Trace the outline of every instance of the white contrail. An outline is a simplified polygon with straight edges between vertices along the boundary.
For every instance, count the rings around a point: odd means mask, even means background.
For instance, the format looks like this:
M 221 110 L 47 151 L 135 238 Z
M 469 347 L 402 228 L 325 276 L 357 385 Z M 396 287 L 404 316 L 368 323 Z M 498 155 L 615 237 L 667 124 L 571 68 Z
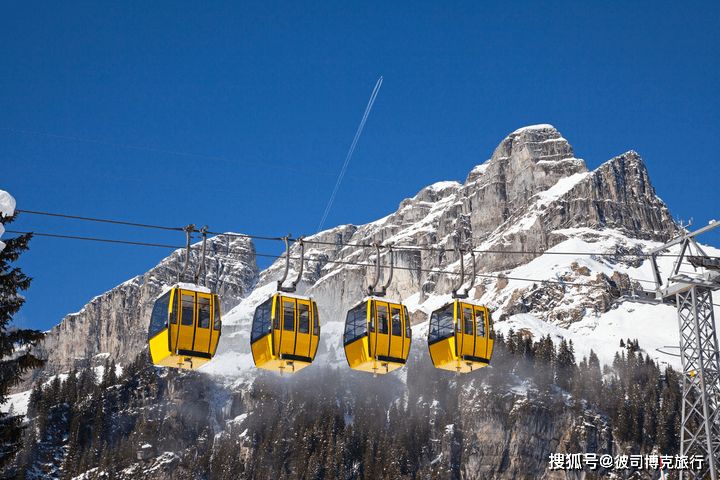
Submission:
M 383 80 L 382 75 L 376 84 L 360 124 L 353 141 L 340 174 L 337 181 L 330 199 L 318 228 L 317 233 L 321 231 L 324 223 L 330 210 L 338 189 L 347 167 L 365 123 L 372 107 Z

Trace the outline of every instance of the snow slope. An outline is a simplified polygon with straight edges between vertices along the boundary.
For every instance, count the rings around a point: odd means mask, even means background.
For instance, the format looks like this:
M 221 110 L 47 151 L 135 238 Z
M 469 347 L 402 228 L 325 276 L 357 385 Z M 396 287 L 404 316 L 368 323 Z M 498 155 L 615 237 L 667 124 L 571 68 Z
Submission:
M 469 292 L 472 299 L 478 288 L 484 288 L 485 292 L 477 301 L 493 309 L 496 331 L 507 334 L 511 329 L 531 334 L 536 340 L 548 333 L 557 345 L 563 339 L 572 340 L 577 360 L 589 356 L 591 350 L 597 354 L 602 364 L 611 364 L 616 353 L 624 352 L 619 340 L 638 339 L 643 352 L 660 363 L 680 370 L 678 324 L 675 306 L 653 305 L 615 301 L 607 311 L 596 311 L 586 307 L 598 285 L 591 284 L 599 275 L 627 274 L 648 289 L 653 289 L 651 270 L 647 261 L 638 267 L 597 253 L 612 252 L 618 244 L 630 249 L 638 247 L 646 251 L 659 245 L 653 242 L 630 239 L 613 230 L 572 229 L 560 232 L 573 237 L 557 245 L 527 264 L 508 271 L 483 274 L 476 283 L 482 284 Z M 249 348 L 249 331 L 255 307 L 274 293 L 274 283 L 256 289 L 247 299 L 225 316 L 223 325 L 232 325 L 238 330 L 223 337 L 224 350 L 201 369 L 207 373 L 231 378 L 251 374 L 255 370 Z M 545 312 L 523 313 L 508 316 L 503 322 L 501 316 L 512 308 L 519 292 L 541 285 L 543 281 L 559 282 L 564 293 L 561 303 Z M 327 364 L 340 368 L 347 368 L 342 343 L 344 323 L 337 319 L 330 321 L 321 318 L 321 342 L 315 364 Z M 419 292 L 403 300 L 410 312 L 421 312 L 426 319 L 433 310 L 452 300 L 450 295 L 431 295 L 421 302 Z M 413 325 L 413 349 L 427 348 L 428 320 Z M 680 247 L 672 247 L 666 256 L 659 257 L 660 272 L 670 272 Z M 580 321 L 554 320 L 553 315 L 577 308 L 585 309 Z M 496 277 L 499 273 L 507 277 L 507 284 L 500 289 Z M 707 254 L 720 256 L 720 249 L 705 246 Z M 585 271 L 583 276 L 577 270 Z

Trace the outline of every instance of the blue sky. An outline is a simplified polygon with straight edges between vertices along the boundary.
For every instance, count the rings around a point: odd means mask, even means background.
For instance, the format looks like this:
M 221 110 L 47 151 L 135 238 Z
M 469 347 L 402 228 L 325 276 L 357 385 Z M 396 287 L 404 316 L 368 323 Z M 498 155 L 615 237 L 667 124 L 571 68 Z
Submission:
M 485 161 L 506 135 L 523 126 L 542 123 L 554 125 L 592 169 L 632 148 L 643 157 L 657 192 L 676 216 L 700 226 L 719 216 L 713 180 L 718 167 L 720 11 L 717 2 L 530 2 L 250 2 L 0 2 L 0 188 L 12 193 L 21 209 L 175 227 L 209 224 L 211 231 L 231 231 L 263 236 L 308 235 L 316 231 L 376 81 L 385 78 L 324 228 L 346 223 L 363 224 L 394 212 L 402 199 L 414 196 L 422 187 L 443 180 L 463 181 L 472 167 Z M 16 321 L 23 327 L 48 329 L 96 296 L 156 265 L 169 250 L 36 237 L 18 264 L 34 281 Z M 182 234 L 21 214 L 10 230 L 182 245 Z M 258 253 L 280 254 L 281 244 L 257 242 Z M 720 233 L 702 236 L 701 242 L 720 245 Z

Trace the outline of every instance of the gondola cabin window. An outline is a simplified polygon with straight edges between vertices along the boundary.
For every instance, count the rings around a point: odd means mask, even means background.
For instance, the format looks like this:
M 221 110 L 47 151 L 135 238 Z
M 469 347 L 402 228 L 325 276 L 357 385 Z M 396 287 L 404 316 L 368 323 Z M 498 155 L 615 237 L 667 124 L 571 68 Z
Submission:
M 219 297 L 216 295 L 214 295 L 215 302 L 214 317 L 214 330 L 220 332 L 221 328 L 221 315 Z
M 344 341 L 345 345 L 349 344 L 362 337 L 368 335 L 367 302 L 365 302 L 350 310 L 347 315 Z
M 295 302 L 292 300 L 284 300 L 283 304 L 284 308 L 284 316 L 283 314 L 284 322 L 284 331 L 294 331 L 294 322 Z
M 442 340 L 454 336 L 454 319 L 453 317 L 454 303 L 450 303 L 441 309 L 433 312 L 431 316 L 429 338 L 429 343 L 432 344 Z
M 477 328 L 476 332 L 478 337 L 485 337 L 485 323 L 484 312 L 481 310 L 477 309 L 475 310 L 476 318 L 476 322 Z
M 152 311 L 148 339 L 151 339 L 167 328 L 169 304 L 171 299 L 172 291 L 169 291 L 163 295 L 156 301 Z
M 275 297 L 271 297 L 257 308 L 254 315 L 253 328 L 251 338 L 251 342 L 254 343 L 262 337 L 271 333 L 272 320 L 271 318 L 272 302 Z
M 378 310 L 378 333 L 387 335 L 388 331 L 388 319 L 387 306 L 378 304 L 377 308 Z
M 182 294 L 182 306 L 181 321 L 181 325 L 186 326 L 193 326 L 195 300 L 193 295 Z
M 210 298 L 200 297 L 198 299 L 198 328 L 209 329 L 210 327 Z
M 407 306 L 403 306 L 405 318 L 405 337 L 407 338 L 411 338 L 411 331 L 410 318 L 408 314 Z
M 473 313 L 472 315 L 473 309 L 470 307 L 464 305 L 463 309 L 465 324 L 465 329 L 464 333 L 470 335 L 474 335 L 473 318 Z
M 320 332 L 319 319 L 317 308 L 313 308 L 313 335 L 319 337 Z
M 310 333 L 310 329 L 309 306 L 304 304 L 298 304 L 298 329 L 299 333 L 303 333 L 307 334 Z
M 397 336 L 402 336 L 402 325 L 401 312 L 399 308 L 391 307 L 392 329 L 392 335 Z

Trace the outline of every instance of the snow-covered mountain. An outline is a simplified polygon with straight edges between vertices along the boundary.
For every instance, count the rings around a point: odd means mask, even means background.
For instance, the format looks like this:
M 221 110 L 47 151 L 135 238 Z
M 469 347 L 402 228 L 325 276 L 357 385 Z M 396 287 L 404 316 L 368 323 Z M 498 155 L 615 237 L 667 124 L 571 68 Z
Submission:
M 206 478 L 239 478 L 232 470 L 208 477 L 209 464 L 263 467 L 278 461 L 287 476 L 310 465 L 321 466 L 340 449 L 350 447 L 351 471 L 372 475 L 371 465 L 392 466 L 405 446 L 381 442 L 398 434 L 400 418 L 407 444 L 418 437 L 411 470 L 428 478 L 431 471 L 441 478 L 583 478 L 584 473 L 549 470 L 548 455 L 560 452 L 616 455 L 677 448 L 678 383 L 675 371 L 656 368 L 652 360 L 679 368 L 677 314 L 673 306 L 623 302 L 622 293 L 641 287 L 652 288 L 650 267 L 637 255 L 660 245 L 680 233 L 663 201 L 656 195 L 640 156 L 631 151 L 610 160 L 591 172 L 554 127 L 539 125 L 515 130 L 497 148 L 490 159 L 471 170 L 464 183 L 440 181 L 401 203 L 395 213 L 363 226 L 343 225 L 306 238 L 304 272 L 297 291 L 318 301 L 322 330 L 318 354 L 313 365 L 285 378 L 255 368 L 250 354 L 249 333 L 254 309 L 272 294 L 284 270 L 285 257 L 258 273 L 252 240 L 234 236 L 212 238 L 205 283 L 223 297 L 223 332 L 216 357 L 194 373 L 154 368 L 141 356 L 125 371 L 137 373 L 121 380 L 103 375 L 103 394 L 84 394 L 53 406 L 50 428 L 35 418 L 30 423 L 47 437 L 44 448 L 56 457 L 51 461 L 31 449 L 26 453 L 39 479 L 47 472 L 87 472 L 76 478 L 102 478 L 103 460 L 72 464 L 81 448 L 67 439 L 74 435 L 68 417 L 88 411 L 116 428 L 111 456 L 122 452 L 120 478 L 178 478 L 200 472 Z M 175 282 L 185 253 L 179 249 L 155 268 L 92 300 L 81 312 L 66 317 L 48 336 L 40 351 L 53 360 L 38 374 L 46 380 L 47 395 L 59 399 L 48 379 L 79 365 L 78 379 L 110 358 L 124 364 L 144 349 L 151 304 L 162 288 Z M 371 243 L 394 244 L 395 272 L 387 296 L 406 303 L 412 319 L 413 342 L 407 366 L 378 379 L 348 369 L 341 344 L 346 310 L 364 297 L 378 261 Z M 472 246 L 477 255 L 477 276 L 469 298 L 492 309 L 496 328 L 506 339 L 489 368 L 459 377 L 431 367 L 427 352 L 428 314 L 449 300 L 461 266 L 456 248 Z M 562 340 L 571 340 L 577 361 L 588 356 L 571 376 L 559 365 Z M 539 339 L 550 336 L 558 353 L 555 373 L 542 363 Z M 528 335 L 536 340 L 537 363 L 522 363 Z M 29 392 L 10 399 L 16 413 L 29 408 Z M 670 272 L 675 256 L 659 257 L 660 272 Z M 257 472 L 257 478 L 279 478 L 278 472 Z M 600 364 L 619 365 L 603 376 Z M 287 282 L 295 278 L 297 265 L 293 259 Z M 471 255 L 463 257 L 467 273 L 471 271 Z M 720 256 L 720 250 L 704 246 L 709 255 Z M 293 245 L 290 257 L 299 258 L 299 246 Z M 382 444 L 391 454 L 378 458 Z M 380 260 L 383 268 L 390 258 L 383 252 Z M 625 478 L 638 472 L 624 471 L 616 478 Z M 189 278 L 198 263 L 194 256 Z
M 394 244 L 395 274 L 387 296 L 407 303 L 412 316 L 416 349 L 422 347 L 428 314 L 448 299 L 457 276 L 440 272 L 459 272 L 459 257 L 452 249 L 472 246 L 477 255 L 478 277 L 470 298 L 493 307 L 498 330 L 518 329 L 572 338 L 581 357 L 593 348 L 604 362 L 610 362 L 620 338 L 641 338 L 641 344 L 653 349 L 678 343 L 673 310 L 669 307 L 623 304 L 618 301 L 621 291 L 631 289 L 631 279 L 649 280 L 649 272 L 636 257 L 622 257 L 660 245 L 679 232 L 664 202 L 656 195 L 640 155 L 631 151 L 612 159 L 591 172 L 568 143 L 550 124 L 519 128 L 500 143 L 490 159 L 474 168 L 463 183 L 442 181 L 421 190 L 415 197 L 402 201 L 395 213 L 367 225 L 342 225 L 306 238 L 306 263 L 298 293 L 314 297 L 321 312 L 322 337 L 317 363 L 329 362 L 345 368 L 341 339 L 346 310 L 363 297 L 375 269 L 346 263 L 373 264 L 376 260 L 374 250 L 351 245 Z M 149 312 L 157 292 L 175 281 L 184 253 L 179 249 L 147 274 L 141 275 L 92 300 L 80 313 L 69 315 L 51 331 L 39 351 L 52 360 L 42 373 L 43 377 L 67 370 L 80 359 L 85 362 L 104 352 L 121 361 L 131 360 L 144 346 Z M 224 330 L 217 357 L 204 368 L 207 373 L 233 375 L 254 369 L 249 352 L 249 329 L 255 307 L 273 293 L 284 268 L 284 257 L 258 275 L 252 240 L 236 237 L 211 238 L 206 282 L 223 298 Z M 661 328 L 640 328 L 648 322 L 662 322 Z M 299 247 L 291 246 L 291 257 L 299 257 Z M 382 265 L 387 265 L 387 254 L 382 253 Z M 466 253 L 465 266 L 471 265 L 470 255 Z
M 610 160 L 591 173 L 556 129 L 546 124 L 513 131 L 498 147 L 490 159 L 472 170 L 464 183 L 440 182 L 421 190 L 414 198 L 404 200 L 394 214 L 362 226 L 344 225 L 305 239 L 307 265 L 298 291 L 317 300 L 321 314 L 322 336 L 317 361 L 346 368 L 341 340 L 346 310 L 363 298 L 375 269 L 345 263 L 374 264 L 374 249 L 351 247 L 379 242 L 395 245 L 395 272 L 387 297 L 401 300 L 407 305 L 413 320 L 413 349 L 425 348 L 428 314 L 451 299 L 450 292 L 458 276 L 439 272 L 460 272 L 460 261 L 453 248 L 472 245 L 477 255 L 478 277 L 470 298 L 492 307 L 498 331 L 521 330 L 538 337 L 550 333 L 558 342 L 562 338 L 573 339 L 579 359 L 594 349 L 603 363 L 611 363 L 621 339 L 636 338 L 659 360 L 676 364 L 675 357 L 659 353 L 656 348 L 678 345 L 676 311 L 671 307 L 620 303 L 621 292 L 642 285 L 635 280 L 650 281 L 650 271 L 635 254 L 657 246 L 673 237 L 679 231 L 663 201 L 655 194 L 640 155 L 631 151 Z M 233 375 L 254 370 L 249 348 L 249 334 L 254 308 L 272 294 L 285 266 L 282 258 L 261 274 L 254 291 L 225 317 L 226 333 L 217 358 L 203 368 L 207 373 Z M 299 247 L 293 246 L 290 257 L 299 257 Z M 467 271 L 472 259 L 468 253 L 464 259 Z M 381 265 L 387 265 L 388 257 L 382 253 Z

